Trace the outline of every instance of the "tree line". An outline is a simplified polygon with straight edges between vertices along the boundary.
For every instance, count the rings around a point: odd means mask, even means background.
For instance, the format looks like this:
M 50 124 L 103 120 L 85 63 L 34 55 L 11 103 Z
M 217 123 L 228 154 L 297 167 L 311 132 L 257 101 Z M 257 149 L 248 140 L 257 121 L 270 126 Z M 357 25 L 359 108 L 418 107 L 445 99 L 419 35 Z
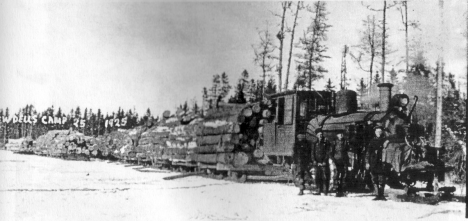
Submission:
M 87 136 L 98 136 L 120 129 L 128 129 L 133 128 L 139 125 L 143 125 L 148 120 L 153 117 L 149 108 L 147 110 L 144 116 L 140 117 L 136 111 L 131 109 L 125 111 L 121 108 L 114 112 L 103 114 L 100 108 L 96 111 L 90 108 L 85 108 L 84 110 L 78 106 L 67 113 L 63 111 L 60 107 L 56 109 L 53 105 L 42 112 L 37 110 L 32 104 L 29 104 L 15 112 L 12 111 L 8 108 L 0 109 L 0 117 L 7 119 L 16 116 L 26 116 L 37 115 L 38 122 L 34 124 L 24 122 L 2 121 L 0 125 L 0 139 L 2 142 L 8 139 L 16 139 L 24 137 L 30 137 L 34 139 L 46 133 L 50 130 L 67 130 L 71 128 L 82 133 Z M 41 120 L 43 116 L 61 118 L 65 118 L 68 120 L 63 123 L 50 123 L 44 124 Z M 109 121 L 113 121 L 113 119 L 121 119 L 126 118 L 125 126 L 120 125 L 118 126 L 109 124 Z M 76 122 L 82 122 L 85 124 L 76 124 Z M 108 125 L 104 124 L 108 121 Z

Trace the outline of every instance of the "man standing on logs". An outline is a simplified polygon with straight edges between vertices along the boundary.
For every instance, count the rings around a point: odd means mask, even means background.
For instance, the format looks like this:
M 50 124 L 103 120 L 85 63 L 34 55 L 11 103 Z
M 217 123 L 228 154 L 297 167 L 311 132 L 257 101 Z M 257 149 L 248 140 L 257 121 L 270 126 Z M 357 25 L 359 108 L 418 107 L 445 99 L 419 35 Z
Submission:
M 317 141 L 312 144 L 312 160 L 313 164 L 316 168 L 316 175 L 315 177 L 316 181 L 316 185 L 319 190 L 316 194 L 315 192 L 314 195 L 328 195 L 329 186 L 330 178 L 329 153 L 329 143 L 327 139 L 323 137 L 322 129 L 319 128 L 314 131 L 317 137 Z
M 381 126 L 377 126 L 374 128 L 375 132 L 375 136 L 369 143 L 366 154 L 366 170 L 370 170 L 372 181 L 377 197 L 372 200 L 381 200 L 385 201 L 386 199 L 384 196 L 384 190 L 386 178 L 386 174 L 385 167 L 384 163 L 382 159 L 382 152 L 384 147 L 388 142 L 383 135 L 383 129 Z
M 294 146 L 293 156 L 294 164 L 292 165 L 292 169 L 295 173 L 297 182 L 298 182 L 299 190 L 300 190 L 298 195 L 303 195 L 304 193 L 303 192 L 305 188 L 305 182 L 306 178 L 310 178 L 311 176 L 309 170 L 309 166 L 311 162 L 311 151 L 310 146 L 306 139 L 304 134 L 299 134 L 297 137 L 297 142 Z
M 335 197 L 344 197 L 344 189 L 345 181 L 347 173 L 347 169 L 349 162 L 348 154 L 349 148 L 349 144 L 347 140 L 343 138 L 343 133 L 341 130 L 337 135 L 337 140 L 332 143 L 330 150 L 330 157 L 335 165 L 336 172 L 334 174 L 334 184 L 337 188 L 336 189 L 337 191 Z

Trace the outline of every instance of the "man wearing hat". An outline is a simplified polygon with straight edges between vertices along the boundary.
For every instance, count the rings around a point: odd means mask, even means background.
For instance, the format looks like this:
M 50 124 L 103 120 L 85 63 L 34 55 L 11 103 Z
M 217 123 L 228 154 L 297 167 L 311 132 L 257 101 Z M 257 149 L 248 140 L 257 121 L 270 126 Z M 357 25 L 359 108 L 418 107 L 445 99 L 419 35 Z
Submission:
M 320 191 L 314 195 L 327 195 L 328 193 L 330 176 L 329 157 L 329 143 L 327 139 L 323 136 L 323 132 L 321 128 L 315 129 L 315 133 L 318 139 L 312 144 L 312 160 L 313 164 L 316 168 L 316 177 L 315 175 L 316 185 Z
M 347 169 L 349 162 L 348 154 L 349 148 L 349 143 L 345 138 L 344 140 L 344 135 L 343 131 L 339 131 L 336 136 L 337 136 L 337 140 L 332 143 L 330 150 L 330 157 L 334 164 L 335 164 L 336 170 L 334 174 L 334 184 L 336 187 L 336 197 L 344 197 L 344 184 L 346 177 L 347 173 Z
M 293 159 L 294 163 L 292 166 L 292 168 L 296 175 L 296 180 L 298 181 L 299 189 L 300 190 L 298 195 L 303 195 L 304 193 L 303 192 L 305 188 L 305 182 L 306 178 L 310 177 L 309 169 L 309 165 L 311 162 L 311 151 L 310 146 L 306 139 L 304 134 L 299 134 L 297 137 L 297 141 L 295 145 L 294 144 Z
M 371 171 L 372 182 L 374 186 L 374 190 L 376 193 L 377 197 L 372 200 L 386 200 L 384 196 L 384 190 L 386 177 L 386 173 L 384 163 L 382 159 L 382 152 L 384 147 L 388 142 L 383 134 L 384 130 L 385 129 L 379 125 L 375 127 L 374 126 L 375 136 L 369 143 L 366 154 L 366 169 Z

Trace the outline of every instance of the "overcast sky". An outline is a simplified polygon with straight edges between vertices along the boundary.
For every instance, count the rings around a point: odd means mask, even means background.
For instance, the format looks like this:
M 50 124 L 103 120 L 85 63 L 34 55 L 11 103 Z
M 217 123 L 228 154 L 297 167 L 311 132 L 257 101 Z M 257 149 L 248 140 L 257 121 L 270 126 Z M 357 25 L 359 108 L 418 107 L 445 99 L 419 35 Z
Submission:
M 61 107 L 67 113 L 76 106 L 102 109 L 104 113 L 117 110 L 119 106 L 126 110 L 135 108 L 142 115 L 149 107 L 156 116 L 166 109 L 174 110 L 175 106 L 187 100 L 197 99 L 200 104 L 202 88 L 210 86 L 212 76 L 224 72 L 228 74 L 233 85 L 245 68 L 253 77 L 259 77 L 262 71 L 254 65 L 252 45 L 258 42 L 257 28 L 264 29 L 268 20 L 271 32 L 277 33 L 279 18 L 273 16 L 271 12 L 280 12 L 280 2 L 229 2 L 225 3 L 209 2 L 186 2 L 128 1 L 95 0 L 91 1 L 41 1 L 5 0 L 0 3 L 0 108 L 9 108 L 15 110 L 28 104 L 32 104 L 41 111 L 50 106 Z M 352 46 L 359 43 L 359 31 L 366 16 L 374 14 L 380 18 L 381 14 L 369 11 L 359 1 L 334 1 L 327 4 L 330 29 L 327 42 L 329 59 L 323 64 L 329 71 L 324 80 L 331 78 L 336 86 L 339 82 L 342 49 L 345 44 Z M 450 0 L 445 3 L 445 21 L 447 25 L 444 39 L 446 70 L 466 79 L 466 40 L 463 35 L 466 29 L 466 1 Z M 421 22 L 421 30 L 410 30 L 410 37 L 422 37 L 426 48 L 429 62 L 433 67 L 437 59 L 438 29 L 438 0 L 409 2 L 409 19 Z M 389 58 L 395 66 L 404 54 L 404 34 L 399 11 L 390 8 L 388 15 L 392 49 L 397 51 Z M 368 77 L 365 73 L 356 69 L 356 64 L 348 57 L 348 72 L 353 84 L 362 77 Z M 301 11 L 297 36 L 301 35 L 310 21 L 310 14 Z M 383 2 L 370 2 L 373 7 L 382 7 Z M 316 82 L 315 86 L 317 90 L 323 89 L 323 82 Z M 290 72 L 295 75 L 293 67 Z

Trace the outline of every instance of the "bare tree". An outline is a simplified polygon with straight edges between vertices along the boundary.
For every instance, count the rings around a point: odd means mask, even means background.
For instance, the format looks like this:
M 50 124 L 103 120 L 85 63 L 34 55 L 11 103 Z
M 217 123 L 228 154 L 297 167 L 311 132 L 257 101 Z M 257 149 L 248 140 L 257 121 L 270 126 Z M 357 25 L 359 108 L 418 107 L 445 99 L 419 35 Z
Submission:
M 443 81 L 443 70 L 444 66 L 443 55 L 444 52 L 443 47 L 443 29 L 444 25 L 443 6 L 444 1 L 443 0 L 439 0 L 439 13 L 440 19 L 439 48 L 438 66 L 439 66 L 437 75 L 437 97 L 436 108 L 437 106 L 436 113 L 436 126 L 435 143 L 435 147 L 439 148 L 441 147 L 442 127 L 442 95 L 443 87 L 442 89 Z
M 378 53 L 381 43 L 378 38 L 379 34 L 376 29 L 377 23 L 374 16 L 367 16 L 367 20 L 363 20 L 363 25 L 364 29 L 361 33 L 361 40 L 360 44 L 354 47 L 358 49 L 358 54 L 356 55 L 350 52 L 352 59 L 358 64 L 360 69 L 366 72 L 369 72 L 369 88 L 372 83 L 373 74 L 373 70 L 375 65 L 375 59 Z M 364 64 L 364 63 L 368 63 L 368 67 Z
M 270 33 L 268 29 L 268 23 L 267 26 L 266 30 L 262 31 L 258 31 L 259 36 L 260 40 L 259 44 L 255 46 L 252 46 L 255 54 L 254 63 L 262 68 L 263 75 L 262 76 L 262 92 L 261 90 L 262 96 L 263 96 L 266 83 L 266 75 L 273 70 L 273 66 L 274 67 L 272 63 L 276 58 L 276 57 L 272 55 L 276 48 L 273 43 L 273 40 Z
M 282 14 L 283 15 L 280 15 L 274 14 L 282 19 L 281 20 L 280 30 L 276 36 L 279 40 L 280 41 L 279 50 L 279 61 L 277 69 L 278 73 L 278 86 L 279 92 L 281 92 L 282 78 L 282 68 L 283 48 L 283 43 L 285 35 L 285 21 L 287 8 L 288 10 L 293 2 L 281 2 Z
M 303 2 L 299 1 L 300 2 L 297 2 L 296 12 L 294 14 L 294 19 L 293 26 L 291 32 L 291 39 L 290 44 L 288 61 L 287 66 L 285 82 L 284 89 L 287 90 L 288 88 L 289 80 L 290 68 L 292 56 L 293 45 L 294 43 L 295 29 L 297 25 L 297 21 L 299 12 L 303 7 Z
M 387 55 L 393 52 L 394 51 L 389 50 L 389 47 L 387 39 L 388 39 L 388 35 L 387 30 L 388 32 L 388 27 L 386 27 L 386 13 L 387 9 L 394 7 L 397 3 L 387 5 L 387 1 L 384 1 L 383 8 L 381 9 L 375 9 L 366 4 L 366 6 L 369 10 L 373 11 L 382 12 L 382 18 L 381 25 L 378 27 L 381 29 L 382 33 L 380 37 L 381 37 L 381 54 L 380 52 L 381 58 L 381 66 L 382 78 L 382 82 L 385 82 L 385 65 L 387 64 L 386 59 Z
M 402 23 L 404 27 L 405 37 L 405 64 L 406 62 L 405 73 L 408 74 L 409 72 L 409 46 L 409 36 L 408 38 L 409 32 L 409 27 L 418 28 L 419 28 L 419 22 L 415 20 L 409 20 L 408 17 L 408 1 L 401 1 L 399 6 L 397 8 L 399 11 L 401 15 Z

